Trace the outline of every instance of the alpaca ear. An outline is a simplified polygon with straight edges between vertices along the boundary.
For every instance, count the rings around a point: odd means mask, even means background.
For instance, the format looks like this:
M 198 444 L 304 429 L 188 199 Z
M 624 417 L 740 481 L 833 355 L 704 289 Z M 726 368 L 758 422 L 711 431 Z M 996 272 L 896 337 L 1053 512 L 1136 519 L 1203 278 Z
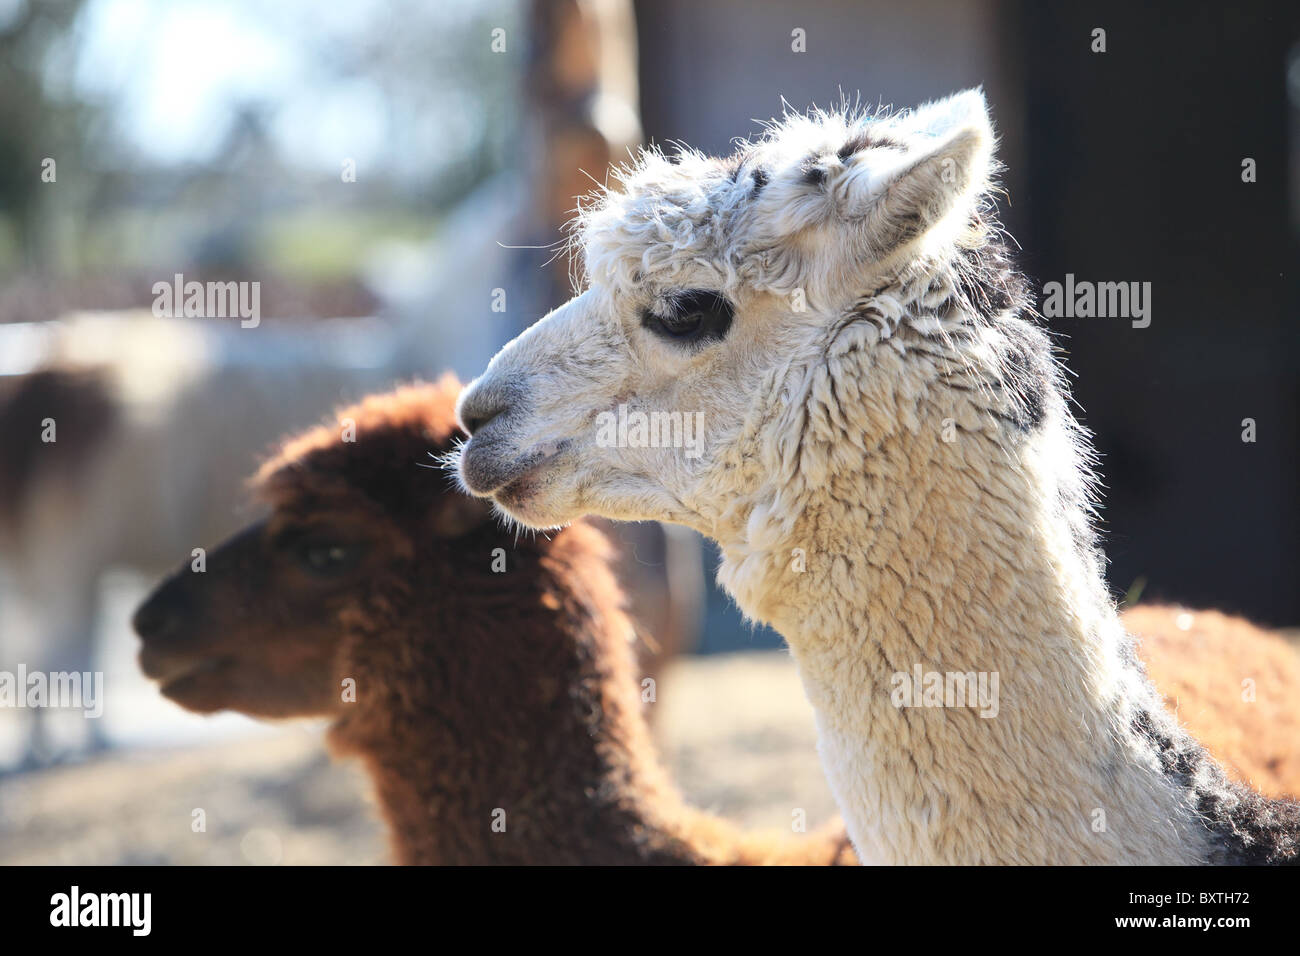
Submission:
M 970 90 L 920 108 L 897 126 L 904 148 L 876 151 L 866 188 L 860 197 L 849 196 L 849 215 L 866 219 L 866 239 L 883 255 L 925 235 L 947 220 L 956 228 L 962 228 L 971 203 L 987 186 L 992 162 L 994 135 L 982 92 Z

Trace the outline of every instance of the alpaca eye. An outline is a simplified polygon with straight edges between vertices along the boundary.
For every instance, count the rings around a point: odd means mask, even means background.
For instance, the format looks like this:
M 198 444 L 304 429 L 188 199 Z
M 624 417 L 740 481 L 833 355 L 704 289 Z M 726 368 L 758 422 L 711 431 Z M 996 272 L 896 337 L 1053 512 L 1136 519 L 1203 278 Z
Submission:
M 351 569 L 357 564 L 361 556 L 361 548 L 333 542 L 324 543 L 304 543 L 298 549 L 298 557 L 302 566 L 310 573 L 325 576 L 338 574 Z
M 734 308 L 725 296 L 710 290 L 690 290 L 678 294 L 670 300 L 667 315 L 659 315 L 649 311 L 643 313 L 642 323 L 645 328 L 664 338 L 680 342 L 693 343 L 719 341 L 726 335 L 734 316 Z
M 670 335 L 679 337 L 692 335 L 699 331 L 704 322 L 705 316 L 700 312 L 693 312 L 674 316 L 662 321 L 663 328 Z

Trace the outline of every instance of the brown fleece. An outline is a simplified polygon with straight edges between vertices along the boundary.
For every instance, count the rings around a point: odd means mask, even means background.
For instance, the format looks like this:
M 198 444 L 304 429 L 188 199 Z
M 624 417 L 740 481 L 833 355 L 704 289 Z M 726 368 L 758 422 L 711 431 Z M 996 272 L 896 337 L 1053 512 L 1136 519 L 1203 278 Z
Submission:
M 272 516 L 209 555 L 207 573 L 173 577 L 136 614 L 144 641 L 142 664 L 177 702 L 204 711 L 233 707 L 251 713 L 315 713 L 347 680 L 355 681 L 355 703 L 329 702 L 327 711 L 339 715 L 328 736 L 335 753 L 358 756 L 369 771 L 397 861 L 404 864 L 831 864 L 856 862 L 838 821 L 812 834 L 751 834 L 685 805 L 660 765 L 644 719 L 623 593 L 611 572 L 609 541 L 585 521 L 548 536 L 504 530 L 481 502 L 459 494 L 442 471 L 424 469 L 457 440 L 453 407 L 460 385 L 448 377 L 437 384 L 406 387 L 339 412 L 338 421 L 291 439 L 255 480 L 274 508 Z M 350 539 L 368 535 L 360 569 L 310 597 L 312 607 L 327 610 L 329 624 L 304 637 L 308 587 L 282 558 L 280 543 L 324 528 Z M 337 643 L 332 666 L 310 681 L 334 688 L 323 695 L 286 679 L 279 694 L 266 681 L 266 655 L 282 656 L 309 637 L 317 644 Z M 256 603 L 234 619 L 234 594 Z M 221 665 L 195 672 L 195 655 Z M 271 622 L 247 641 L 255 617 Z M 355 441 L 344 440 L 349 422 L 355 426 Z M 492 570 L 503 553 L 506 571 Z

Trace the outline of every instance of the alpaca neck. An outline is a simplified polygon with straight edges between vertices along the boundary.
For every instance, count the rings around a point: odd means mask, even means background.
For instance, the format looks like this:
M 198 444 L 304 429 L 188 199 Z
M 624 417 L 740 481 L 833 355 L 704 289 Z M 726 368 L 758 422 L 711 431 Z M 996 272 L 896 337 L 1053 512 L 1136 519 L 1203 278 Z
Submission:
M 905 350 L 844 349 L 844 366 L 855 387 L 810 387 L 800 446 L 800 467 L 730 522 L 720 577 L 749 616 L 773 624 L 788 640 L 816 715 L 823 764 L 860 855 L 867 861 L 899 863 L 1193 862 L 1206 858 L 1206 831 L 1195 821 L 1193 790 L 1162 768 L 1154 738 L 1176 734 L 1136 663 L 1101 580 L 1099 560 L 1087 541 L 1085 516 L 1068 494 L 1079 473 L 1060 395 L 1050 394 L 1048 416 L 1028 434 L 1009 439 L 996 419 L 956 404 L 985 397 L 987 388 L 947 392 L 910 377 Z M 876 446 L 844 455 L 847 432 L 880 435 Z M 944 442 L 945 420 L 964 424 L 959 440 Z M 896 368 L 853 367 L 859 362 L 896 363 Z
M 331 736 L 337 748 L 365 759 L 400 862 L 410 864 L 537 863 L 701 863 L 681 836 L 681 804 L 658 763 L 643 716 L 620 596 L 592 528 L 576 525 L 548 543 L 549 556 L 517 554 L 512 574 L 479 585 L 466 581 L 463 615 L 447 627 L 421 619 L 361 636 L 355 644 L 373 656 L 377 642 L 389 641 L 382 659 L 371 658 L 372 677 L 358 680 L 358 711 L 338 722 Z M 383 696 L 367 701 L 364 683 L 389 688 Z M 448 672 L 448 656 L 462 656 L 454 672 Z M 502 614 L 517 622 L 503 633 Z M 529 620 L 519 619 L 521 608 L 533 608 Z M 496 603 L 473 608 L 475 598 Z M 464 643 L 460 655 L 446 647 Z
M 390 835 L 396 861 L 405 865 L 691 863 L 699 862 L 651 798 L 665 787 L 658 767 L 626 761 L 628 743 L 614 726 L 590 735 L 580 732 L 565 733 L 555 726 L 554 713 L 537 713 L 531 730 L 466 723 L 453 740 L 450 726 L 445 739 L 429 733 L 428 712 L 416 699 L 411 713 L 385 715 L 385 740 L 358 743 L 342 723 L 332 739 L 338 749 L 363 759 Z M 545 748 L 534 739 L 539 726 L 551 730 Z M 491 748 L 476 749 L 475 740 L 492 741 Z
M 1134 666 L 1126 662 L 1123 631 L 1109 607 L 1095 603 L 1097 589 L 1040 516 L 1026 513 L 1033 500 L 1027 487 L 1020 507 L 1008 496 L 1006 509 L 993 513 L 981 496 L 958 502 L 937 489 L 912 508 L 899 495 L 865 525 L 856 544 L 846 533 L 850 516 L 829 509 L 800 524 L 788 547 L 774 554 L 765 599 L 754 602 L 788 639 L 817 718 L 820 752 L 858 853 L 867 861 L 897 863 L 1191 862 L 1199 858 L 1188 793 L 1162 774 L 1155 758 L 1129 732 L 1137 713 L 1160 707 Z M 791 548 L 806 548 L 806 570 L 796 576 L 789 571 Z M 967 702 L 950 675 L 974 675 Z
M 465 757 L 427 743 L 424 734 L 393 733 L 383 746 L 361 744 L 340 723 L 330 737 L 336 751 L 363 759 L 390 838 L 394 861 L 402 865 L 476 865 L 492 863 L 530 865 L 854 865 L 842 828 L 833 821 L 802 838 L 770 833 L 744 833 L 729 822 L 684 805 L 649 751 L 650 740 L 602 733 L 586 739 L 586 756 L 598 769 L 584 780 L 520 754 L 508 774 L 490 773 L 482 780 L 463 773 L 449 782 L 444 770 Z M 483 753 L 484 762 L 494 762 L 494 755 Z
M 429 746 L 425 733 L 396 734 L 382 747 L 360 747 L 344 742 L 340 750 L 362 757 L 373 785 L 375 797 L 389 830 L 395 861 L 403 865 L 548 864 L 618 864 L 696 862 L 671 831 L 638 806 L 638 775 L 600 764 L 599 754 L 586 754 L 594 768 L 581 780 L 567 779 L 542 763 L 540 752 L 532 760 L 522 749 L 498 768 L 496 754 L 483 752 L 472 767 L 466 764 L 466 753 L 474 753 L 473 741 L 462 739 L 456 753 L 443 746 Z M 479 736 L 481 727 L 465 731 Z

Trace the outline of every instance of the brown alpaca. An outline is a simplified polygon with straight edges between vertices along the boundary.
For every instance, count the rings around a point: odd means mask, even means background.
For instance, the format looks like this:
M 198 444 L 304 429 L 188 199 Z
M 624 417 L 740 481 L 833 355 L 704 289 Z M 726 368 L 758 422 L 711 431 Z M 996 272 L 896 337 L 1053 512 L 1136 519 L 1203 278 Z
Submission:
M 805 837 L 750 835 L 684 805 L 659 764 L 645 724 L 622 594 L 611 573 L 605 536 L 582 521 L 549 537 L 503 531 L 483 503 L 457 493 L 442 473 L 425 469 L 458 438 L 452 410 L 460 385 L 447 378 L 435 386 L 411 386 L 341 411 L 338 424 L 316 428 L 291 441 L 258 473 L 257 486 L 274 511 L 210 554 L 204 574 L 183 570 L 161 585 L 136 614 L 141 666 L 173 701 L 198 712 L 232 709 L 259 716 L 328 715 L 336 718 L 328 735 L 335 753 L 359 756 L 369 770 L 398 862 L 405 864 L 722 864 L 855 862 L 839 824 Z M 355 441 L 343 440 L 347 419 L 355 423 Z
M 1300 796 L 1300 708 L 1296 705 L 1300 683 L 1300 656 L 1285 640 L 1246 621 L 1214 611 L 1189 611 L 1185 608 L 1140 605 L 1123 614 L 1124 627 L 1140 639 L 1139 654 L 1168 707 L 1235 778 L 1270 796 Z

